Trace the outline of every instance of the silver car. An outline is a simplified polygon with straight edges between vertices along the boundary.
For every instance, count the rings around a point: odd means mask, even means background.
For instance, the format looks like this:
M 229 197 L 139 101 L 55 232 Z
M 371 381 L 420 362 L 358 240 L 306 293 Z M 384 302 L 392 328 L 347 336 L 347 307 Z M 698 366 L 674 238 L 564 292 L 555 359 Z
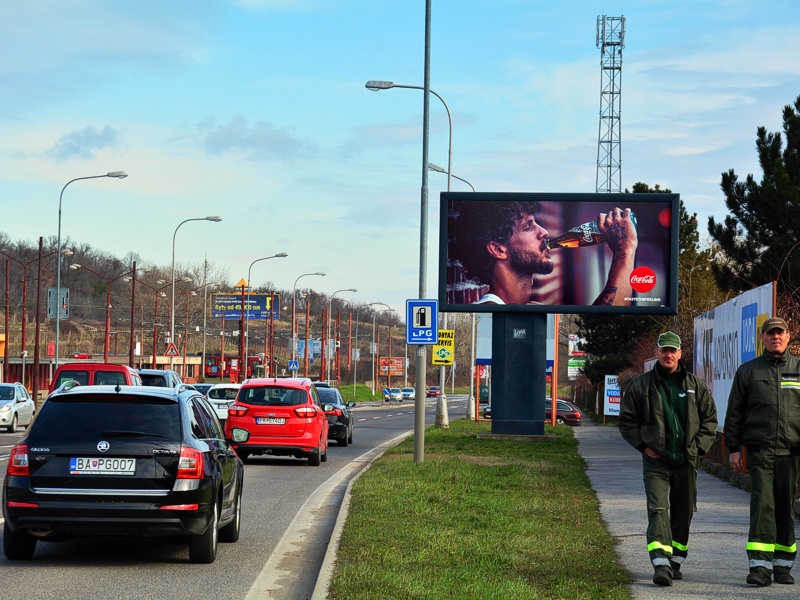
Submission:
M 19 424 L 27 428 L 33 420 L 36 410 L 35 404 L 25 387 L 19 383 L 0 383 L 0 427 L 5 427 L 6 431 L 13 433 Z

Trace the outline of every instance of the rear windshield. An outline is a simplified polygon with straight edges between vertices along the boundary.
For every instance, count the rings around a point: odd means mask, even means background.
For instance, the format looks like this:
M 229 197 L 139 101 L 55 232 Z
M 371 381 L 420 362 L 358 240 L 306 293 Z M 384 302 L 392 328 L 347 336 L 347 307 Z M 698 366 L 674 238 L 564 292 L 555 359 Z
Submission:
M 319 387 L 317 391 L 321 399 L 325 403 L 330 403 L 339 404 L 340 402 L 339 394 L 337 390 L 333 388 L 325 388 Z
M 279 387 L 254 387 L 250 388 L 242 388 L 238 398 L 238 402 L 260 406 L 300 405 L 308 402 L 308 394 L 305 390 Z
M 140 374 L 142 381 L 143 385 L 147 386 L 162 387 L 167 387 L 166 381 L 166 377 L 164 375 L 154 374 Z
M 64 382 L 73 380 L 76 381 L 81 385 L 89 385 L 89 372 L 85 370 L 62 370 L 59 374 L 55 388 L 60 387 Z
M 156 439 L 168 441 L 180 441 L 180 411 L 177 402 L 164 399 L 135 396 L 90 396 L 86 397 L 69 395 L 69 397 L 58 397 L 47 399 L 35 421 L 28 436 L 29 444 L 36 444 L 38 440 L 50 442 L 74 442 L 109 438 L 108 432 L 133 431 L 143 433 L 143 439 Z
M 208 394 L 208 398 L 214 400 L 235 400 L 239 390 L 231 388 L 214 388 L 209 390 Z

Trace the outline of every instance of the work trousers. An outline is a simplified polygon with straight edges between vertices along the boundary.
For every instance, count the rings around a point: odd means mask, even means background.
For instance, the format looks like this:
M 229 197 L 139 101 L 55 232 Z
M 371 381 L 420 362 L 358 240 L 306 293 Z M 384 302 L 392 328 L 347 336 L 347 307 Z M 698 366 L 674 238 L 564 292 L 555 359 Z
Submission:
M 662 566 L 671 567 L 671 562 L 680 567 L 687 555 L 690 524 L 696 507 L 696 485 L 697 473 L 695 468 L 689 461 L 678 467 L 671 467 L 660 460 L 651 458 L 643 453 L 643 478 L 648 511 L 647 546 L 652 565 L 656 567 Z
M 747 549 L 750 570 L 763 569 L 768 572 L 779 571 L 787 572 L 791 570 L 796 556 L 796 544 L 794 524 L 794 513 L 796 486 L 800 469 L 800 456 L 778 456 L 751 451 L 747 456 L 749 474 L 751 479 L 750 522 Z

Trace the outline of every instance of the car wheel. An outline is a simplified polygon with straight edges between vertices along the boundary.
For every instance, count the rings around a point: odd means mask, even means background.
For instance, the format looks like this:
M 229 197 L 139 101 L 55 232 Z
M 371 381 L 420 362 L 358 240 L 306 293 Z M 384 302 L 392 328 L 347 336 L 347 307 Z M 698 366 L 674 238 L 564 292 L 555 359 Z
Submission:
M 12 419 L 11 423 L 7 426 L 7 432 L 12 433 L 14 433 L 16 430 L 18 422 L 18 415 L 15 413 L 12 418 Z
M 219 512 L 218 502 L 215 501 L 212 506 L 212 515 L 207 530 L 202 534 L 198 536 L 192 536 L 189 541 L 189 558 L 192 563 L 210 564 L 215 561 L 217 552 L 218 534 L 218 524 Z
M 26 532 L 12 532 L 9 527 L 7 522 L 4 523 L 3 544 L 3 548 L 6 558 L 10 560 L 29 560 L 33 557 L 37 543 L 37 539 Z
M 565 424 L 565 420 L 561 417 L 557 417 L 556 422 L 558 424 Z
M 238 490 L 235 501 L 234 516 L 233 520 L 227 525 L 220 529 L 219 534 L 219 541 L 225 543 L 233 543 L 238 541 L 240 536 L 241 511 L 242 491 L 242 483 L 240 480 L 237 485 Z
M 308 457 L 308 466 L 319 466 L 321 463 L 321 453 L 319 447 L 316 452 L 312 452 Z
M 353 434 L 352 429 L 351 431 L 348 438 L 347 439 L 348 443 L 351 444 L 353 443 Z
M 30 419 L 28 423 L 25 427 L 26 430 L 30 427 L 33 422 L 34 418 L 35 418 L 36 412 L 34 411 L 31 415 Z
M 328 444 L 326 439 L 324 443 L 325 445 L 325 449 L 320 458 L 321 462 L 327 462 L 328 458 Z
M 348 445 L 349 441 L 347 436 L 347 432 L 343 437 L 338 439 L 337 442 L 338 446 L 342 446 L 345 447 Z

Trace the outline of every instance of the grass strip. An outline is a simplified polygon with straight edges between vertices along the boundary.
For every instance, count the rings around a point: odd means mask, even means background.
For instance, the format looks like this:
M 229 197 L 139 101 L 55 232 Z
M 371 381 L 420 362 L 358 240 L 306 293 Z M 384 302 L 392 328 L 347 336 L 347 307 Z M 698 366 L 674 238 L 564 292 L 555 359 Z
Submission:
M 625 586 L 629 577 L 616 562 L 612 538 L 601 521 L 597 499 L 585 474 L 585 464 L 577 451 L 577 443 L 569 426 L 546 427 L 546 433 L 556 435 L 555 442 L 478 439 L 476 433 L 490 433 L 490 424 L 454 419 L 447 430 L 431 428 L 426 431 L 424 462 L 417 464 L 413 462 L 413 438 L 409 438 L 380 457 L 355 483 L 348 517 L 340 545 L 329 599 L 387 598 L 398 599 L 480 598 L 527 599 L 547 598 L 598 599 L 631 598 Z

